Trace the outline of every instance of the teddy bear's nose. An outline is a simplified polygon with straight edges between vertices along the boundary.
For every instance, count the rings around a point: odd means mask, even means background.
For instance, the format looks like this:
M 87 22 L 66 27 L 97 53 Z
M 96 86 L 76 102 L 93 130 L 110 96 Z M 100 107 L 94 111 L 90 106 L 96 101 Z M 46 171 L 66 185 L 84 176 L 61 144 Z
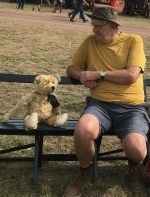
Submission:
M 52 86 L 52 90 L 54 91 L 55 90 L 55 86 Z

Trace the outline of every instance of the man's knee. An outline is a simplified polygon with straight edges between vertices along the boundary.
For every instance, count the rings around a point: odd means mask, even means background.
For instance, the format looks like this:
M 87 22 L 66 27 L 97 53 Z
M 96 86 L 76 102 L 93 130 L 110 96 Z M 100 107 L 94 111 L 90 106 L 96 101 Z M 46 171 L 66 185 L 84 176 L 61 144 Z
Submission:
M 146 140 L 144 136 L 138 133 L 131 133 L 129 134 L 124 138 L 122 142 L 123 148 L 128 158 L 136 161 L 142 161 L 145 157 L 147 153 L 147 151 Z
M 98 137 L 99 131 L 99 123 L 96 117 L 92 115 L 90 115 L 86 114 L 88 115 L 83 115 L 79 120 L 76 128 L 75 133 L 76 136 L 88 138 L 93 140 L 96 139 L 97 135 Z

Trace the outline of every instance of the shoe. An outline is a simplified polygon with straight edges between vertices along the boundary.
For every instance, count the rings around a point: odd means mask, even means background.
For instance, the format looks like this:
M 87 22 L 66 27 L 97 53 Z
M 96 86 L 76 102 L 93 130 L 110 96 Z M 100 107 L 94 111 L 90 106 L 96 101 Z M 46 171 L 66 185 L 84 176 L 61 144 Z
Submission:
M 80 171 L 80 173 L 72 183 L 68 185 L 65 191 L 64 196 L 65 197 L 81 197 L 83 191 L 87 185 L 91 182 L 92 176 L 92 167 L 89 167 L 86 171 L 84 170 L 85 171 Z
M 38 5 L 38 11 L 41 12 L 41 7 L 42 6 Z
M 128 163 L 128 179 L 127 181 L 129 185 L 128 185 L 130 190 L 134 193 L 137 194 L 139 194 L 143 192 L 143 186 L 144 186 L 142 182 L 141 169 L 141 164 L 139 163 L 133 163 L 133 162 L 129 160 Z
M 71 17 L 71 13 L 68 13 L 68 17 L 70 18 Z
M 83 21 L 85 24 L 88 20 L 89 19 L 84 19 Z
M 72 19 L 70 19 L 70 22 L 76 22 Z

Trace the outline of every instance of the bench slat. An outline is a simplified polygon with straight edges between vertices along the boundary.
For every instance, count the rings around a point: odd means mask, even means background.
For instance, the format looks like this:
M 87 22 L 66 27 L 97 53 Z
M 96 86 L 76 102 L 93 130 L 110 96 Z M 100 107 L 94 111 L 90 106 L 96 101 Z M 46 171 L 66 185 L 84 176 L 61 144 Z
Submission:
M 12 73 L 0 73 L 0 81 L 5 82 L 11 82 L 26 83 L 33 83 L 35 78 L 38 75 L 24 75 Z M 80 85 L 81 83 L 77 80 L 75 80 L 65 76 L 61 76 L 61 80 L 60 84 L 65 84 L 63 85 L 68 84 L 68 85 L 71 84 L 75 84 Z M 146 86 L 150 86 L 150 80 L 149 78 L 145 78 L 144 81 Z
M 29 131 L 25 131 L 24 126 L 23 120 L 19 119 L 13 119 L 6 122 L 0 122 L 0 135 L 27 135 L 34 136 L 37 134 L 45 136 L 72 136 L 74 135 L 74 131 L 77 121 L 78 120 L 68 120 L 66 124 L 64 126 L 57 128 L 59 127 L 52 127 L 41 123 L 39 124 L 37 129 L 35 130 Z M 106 135 L 115 135 L 115 132 L 111 133 L 103 134 Z
M 33 83 L 35 78 L 38 75 L 27 75 L 13 74 L 9 73 L 11 74 L 0 73 L 0 81 L 5 82 L 11 82 L 26 83 Z M 75 80 L 65 76 L 61 76 L 61 80 L 60 84 L 65 84 L 63 85 L 67 84 L 65 85 L 69 84 L 67 85 L 71 84 L 75 84 L 80 85 L 81 83 L 77 80 Z
M 63 126 L 59 128 L 51 127 L 47 125 L 43 124 L 39 124 L 37 129 L 32 131 L 25 131 L 24 127 L 23 120 L 17 120 L 13 119 L 15 120 L 10 120 L 6 122 L 0 122 L 0 135 L 31 135 L 35 136 L 37 133 L 41 135 L 49 135 L 56 136 L 60 135 L 65 136 L 72 136 L 74 133 L 75 126 L 77 122 L 77 120 L 71 120 L 67 121 L 67 123 Z
M 145 86 L 150 86 L 150 79 L 146 78 L 144 80 Z

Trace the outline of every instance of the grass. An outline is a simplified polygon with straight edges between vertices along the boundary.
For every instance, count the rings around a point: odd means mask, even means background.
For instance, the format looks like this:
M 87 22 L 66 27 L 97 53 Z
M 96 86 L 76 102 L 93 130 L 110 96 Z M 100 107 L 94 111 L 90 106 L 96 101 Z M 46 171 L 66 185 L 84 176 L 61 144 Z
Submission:
M 41 12 L 31 12 L 31 5 L 26 4 L 24 11 L 15 9 L 16 5 L 8 3 L 0 3 L 0 12 L 5 12 L 7 15 L 16 14 L 17 17 L 1 17 L 0 24 L 0 72 L 20 73 L 29 74 L 41 74 L 58 73 L 65 76 L 65 71 L 73 53 L 86 36 L 92 32 L 91 27 L 80 22 L 78 25 L 65 24 L 62 22 L 67 20 L 67 14 L 68 10 L 64 10 L 62 14 L 55 14 L 51 13 L 52 7 L 43 6 Z M 0 168 L 0 196 L 11 197 L 61 197 L 67 184 L 72 180 L 72 176 L 76 175 L 79 165 L 75 162 L 44 162 L 40 176 L 40 185 L 36 191 L 31 185 L 33 170 L 33 163 L 1 163 Z M 128 189 L 124 180 L 127 169 L 127 162 L 120 161 L 114 162 L 99 162 L 100 172 L 99 180 L 92 188 L 91 184 L 84 193 L 83 197 L 106 197 L 110 196 L 115 197 L 129 197 L 134 195 Z M 89 93 L 81 87 L 66 86 L 62 87 L 60 86 L 57 91 L 58 97 L 62 106 L 62 111 L 69 113 L 70 118 L 78 118 L 81 110 L 84 106 L 84 97 Z M 33 89 L 33 85 L 24 85 L 0 83 L 0 117 L 12 108 L 20 97 Z M 73 139 L 68 137 L 49 137 L 45 139 L 45 152 L 74 152 L 73 147 Z M 131 17 L 119 16 L 119 22 L 123 25 L 130 27 L 143 28 L 149 28 L 149 20 L 141 17 Z M 13 146 L 34 141 L 29 137 L 15 137 L 1 136 L 0 145 L 2 149 L 9 146 Z M 111 147 L 120 147 L 120 142 L 115 138 L 106 138 L 103 142 L 102 150 L 106 150 Z M 142 34 L 148 65 L 150 65 L 150 36 Z M 33 155 L 33 149 L 26 150 L 14 153 L 15 156 L 24 155 Z M 150 188 L 145 188 L 142 196 L 149 196 L 150 192 Z M 57 21 L 59 20 L 63 23 L 51 23 L 48 21 L 52 18 Z M 149 76 L 149 71 L 147 67 L 145 76 Z M 31 17 L 38 18 L 35 20 L 31 20 Z M 23 15 L 24 21 L 19 17 Z M 30 16 L 30 20 L 26 19 Z M 145 180 L 145 175 L 143 180 Z

